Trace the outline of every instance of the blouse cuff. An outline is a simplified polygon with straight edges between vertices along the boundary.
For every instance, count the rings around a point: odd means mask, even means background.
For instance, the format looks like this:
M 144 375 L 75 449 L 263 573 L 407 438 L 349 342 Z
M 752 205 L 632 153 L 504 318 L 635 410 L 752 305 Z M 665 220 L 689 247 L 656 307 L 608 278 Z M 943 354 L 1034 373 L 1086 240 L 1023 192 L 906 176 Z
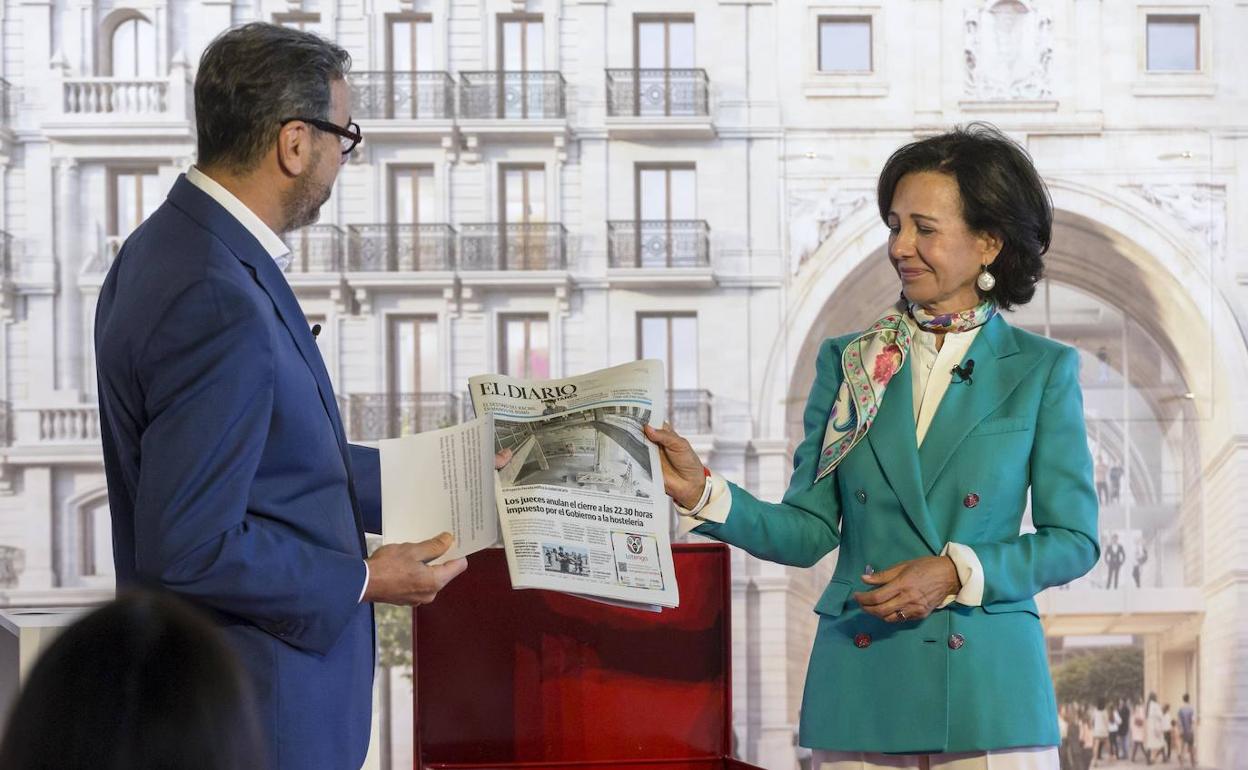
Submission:
M 731 494 L 725 480 L 718 474 L 712 472 L 709 478 L 710 492 L 705 504 L 699 509 L 685 509 L 674 503 L 679 514 L 678 529 L 678 534 L 682 535 L 691 531 L 704 522 L 725 523 L 731 508 Z
M 964 606 L 972 607 L 982 605 L 984 589 L 984 577 L 981 562 L 971 547 L 961 544 L 950 542 L 941 551 L 941 556 L 947 556 L 954 562 L 962 587 L 958 593 L 947 596 L 939 607 L 943 608 L 955 601 Z

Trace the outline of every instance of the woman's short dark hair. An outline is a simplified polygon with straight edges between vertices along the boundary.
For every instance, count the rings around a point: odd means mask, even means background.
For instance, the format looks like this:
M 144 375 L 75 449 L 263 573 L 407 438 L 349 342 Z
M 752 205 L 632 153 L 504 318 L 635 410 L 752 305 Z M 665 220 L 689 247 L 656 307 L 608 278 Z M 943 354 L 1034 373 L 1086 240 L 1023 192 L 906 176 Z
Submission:
M 240 665 L 217 628 L 195 611 L 168 595 L 143 592 L 127 594 L 84 617 L 60 635 L 37 661 L 13 709 L 0 750 L 0 766 L 8 770 L 47 768 L 114 770 L 144 770 L 175 767 L 202 770 L 248 770 L 269 766 L 254 714 L 253 699 Z
M 331 82 L 345 78 L 352 60 L 343 48 L 314 34 L 258 21 L 226 31 L 211 42 L 202 55 L 194 87 L 199 166 L 222 167 L 238 174 L 254 168 L 276 139 L 282 119 L 294 117 L 328 120 L 331 101 Z
M 989 292 L 978 290 L 982 298 L 993 299 L 1002 310 L 1031 301 L 1043 272 L 1043 256 L 1050 246 L 1053 214 L 1049 193 L 1025 149 L 989 124 L 977 122 L 903 146 L 890 157 L 879 177 L 877 198 L 880 215 L 887 222 L 895 189 L 901 178 L 910 173 L 932 171 L 949 174 L 954 177 L 960 193 L 963 220 L 973 232 L 994 234 L 1002 240 L 1002 248 L 991 269 L 997 285 Z

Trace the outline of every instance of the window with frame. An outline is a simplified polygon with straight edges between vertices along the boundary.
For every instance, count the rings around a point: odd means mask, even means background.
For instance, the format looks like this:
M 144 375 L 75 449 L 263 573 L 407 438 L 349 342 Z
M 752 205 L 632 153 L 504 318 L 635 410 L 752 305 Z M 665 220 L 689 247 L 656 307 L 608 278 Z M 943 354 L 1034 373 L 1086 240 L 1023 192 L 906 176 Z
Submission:
M 436 199 L 434 179 L 434 170 L 432 166 L 397 166 L 390 169 L 389 201 L 390 205 L 389 220 L 392 224 L 406 225 L 425 224 L 434 222 L 436 218 Z
M 156 58 L 157 50 L 155 27 L 146 17 L 137 14 L 118 23 L 113 29 L 109 40 L 110 50 L 107 60 L 109 67 L 108 75 L 115 78 L 136 79 L 154 78 L 159 76 Z
M 697 232 L 688 228 L 697 217 L 696 184 L 696 168 L 690 164 L 653 165 L 639 163 L 636 168 L 636 215 L 635 262 L 642 267 L 654 267 L 695 264 L 699 261 L 701 241 Z
M 669 391 L 698 390 L 698 356 L 697 319 L 695 313 L 639 313 L 637 317 L 637 355 L 639 359 L 658 359 L 664 363 L 666 387 Z
M 634 17 L 635 32 L 634 36 L 635 44 L 634 58 L 636 68 L 642 70 L 685 70 L 695 68 L 695 51 L 694 18 L 688 15 L 672 16 L 658 16 L 639 14 Z
M 428 72 L 435 70 L 434 63 L 433 25 L 431 17 L 424 15 L 396 15 L 387 18 L 387 69 L 392 72 Z
M 314 30 L 321 22 L 321 15 L 318 13 L 297 11 L 284 13 L 273 13 L 272 18 L 272 24 L 302 31 Z
M 109 179 L 107 208 L 109 236 L 125 238 L 156 210 L 162 200 L 164 191 L 159 184 L 158 171 L 154 168 L 139 169 L 111 169 L 108 174 Z
M 544 36 L 543 17 L 539 14 L 526 14 L 522 15 L 505 15 L 498 18 L 499 31 L 498 60 L 498 70 L 506 72 L 536 72 L 544 70 Z
M 437 316 L 395 316 L 390 318 L 388 339 L 390 370 L 390 393 L 395 394 L 433 393 L 443 390 L 439 327 Z
M 820 72 L 839 73 L 869 73 L 873 71 L 872 20 L 870 16 L 820 16 L 818 24 L 818 67 Z
M 547 315 L 500 315 L 499 371 L 503 374 L 524 378 L 546 379 L 550 377 L 550 325 Z
M 1198 72 L 1201 68 L 1200 16 L 1187 14 L 1148 14 L 1146 18 L 1146 69 L 1150 72 Z

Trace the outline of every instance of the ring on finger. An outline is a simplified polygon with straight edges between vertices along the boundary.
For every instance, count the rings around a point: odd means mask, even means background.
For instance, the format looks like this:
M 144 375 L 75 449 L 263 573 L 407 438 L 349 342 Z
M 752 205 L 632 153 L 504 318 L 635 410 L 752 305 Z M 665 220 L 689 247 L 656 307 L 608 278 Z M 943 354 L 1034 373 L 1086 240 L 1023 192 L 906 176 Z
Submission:
M 899 618 L 903 622 L 907 620 L 906 614 L 903 610 L 899 609 L 894 612 Z

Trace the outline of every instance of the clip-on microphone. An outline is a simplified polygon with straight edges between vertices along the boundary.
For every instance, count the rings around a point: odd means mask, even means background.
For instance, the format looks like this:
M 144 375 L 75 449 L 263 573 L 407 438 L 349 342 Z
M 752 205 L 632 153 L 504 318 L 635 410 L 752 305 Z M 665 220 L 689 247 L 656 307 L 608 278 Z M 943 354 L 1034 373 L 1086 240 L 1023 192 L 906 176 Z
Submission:
M 959 378 L 953 382 L 957 383 L 964 382 L 969 385 L 972 384 L 972 375 L 975 363 L 973 359 L 968 359 L 965 366 L 954 365 L 951 370 L 951 375 Z

